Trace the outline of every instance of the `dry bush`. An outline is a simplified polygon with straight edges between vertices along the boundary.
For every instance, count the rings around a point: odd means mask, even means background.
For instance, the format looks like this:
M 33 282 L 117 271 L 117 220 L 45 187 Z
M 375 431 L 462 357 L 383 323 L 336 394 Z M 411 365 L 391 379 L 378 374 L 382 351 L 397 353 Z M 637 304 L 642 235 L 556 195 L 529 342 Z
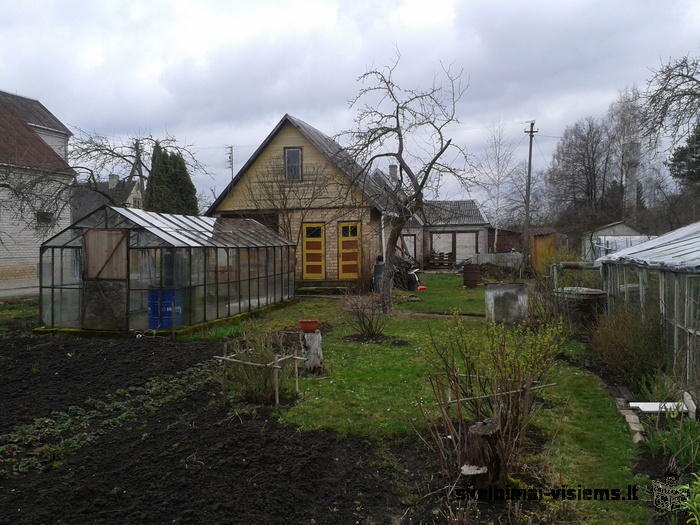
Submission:
M 368 294 L 366 295 L 347 295 L 344 300 L 343 309 L 350 317 L 350 324 L 360 335 L 368 339 L 382 336 L 386 326 L 388 319 L 383 307 L 384 306 L 380 295 L 376 294 Z
M 633 310 L 628 311 L 621 309 L 610 314 L 599 317 L 591 333 L 591 354 L 595 363 L 600 366 L 615 380 L 625 385 L 640 394 L 652 374 L 668 369 L 668 353 L 664 351 L 663 328 L 658 314 Z
M 558 287 L 574 287 L 601 288 L 602 284 L 602 280 L 598 270 L 588 270 L 564 269 L 558 271 Z M 535 276 L 540 278 L 549 276 L 551 282 L 551 265 L 556 263 L 568 261 L 582 261 L 581 256 L 576 252 L 566 249 L 559 249 L 553 251 L 541 260 L 535 270 Z
M 549 276 L 536 275 L 532 281 L 528 295 L 529 323 L 533 326 L 545 325 L 555 323 L 566 320 L 568 321 L 567 311 L 568 307 L 562 297 L 556 294 L 553 289 L 551 280 Z
M 450 477 L 455 477 L 470 456 L 469 426 L 475 422 L 489 419 L 495 422 L 501 431 L 497 435 L 497 450 L 505 472 L 509 472 L 520 450 L 522 440 L 534 414 L 536 394 L 552 367 L 565 341 L 561 323 L 542 326 L 537 331 L 522 327 L 513 329 L 497 324 L 489 324 L 485 331 L 470 329 L 458 318 L 454 327 L 442 337 L 432 337 L 439 373 L 428 376 L 439 414 L 437 425 L 433 420 L 431 411 L 422 406 L 423 414 L 427 421 L 431 440 L 430 447 L 435 453 L 443 471 Z M 453 399 L 464 401 L 450 403 Z
M 261 404 L 273 404 L 275 400 L 271 367 L 258 367 L 223 361 L 220 372 L 222 386 L 225 394 L 250 403 Z M 235 352 L 235 359 L 254 363 L 265 364 L 271 363 L 275 358 L 275 354 L 280 355 L 286 354 L 281 334 L 273 332 L 256 334 L 244 334 L 238 344 L 237 352 Z M 280 397 L 292 395 L 290 366 L 282 366 L 279 372 L 280 390 Z M 284 363 L 291 364 L 291 360 Z

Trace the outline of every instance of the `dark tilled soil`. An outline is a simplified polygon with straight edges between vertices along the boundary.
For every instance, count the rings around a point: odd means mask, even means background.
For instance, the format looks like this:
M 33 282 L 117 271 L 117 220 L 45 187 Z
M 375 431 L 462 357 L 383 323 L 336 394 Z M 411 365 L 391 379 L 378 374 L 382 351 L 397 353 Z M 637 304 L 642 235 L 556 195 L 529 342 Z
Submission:
M 302 432 L 260 414 L 256 416 L 231 416 L 208 392 L 199 392 L 187 400 L 164 406 L 156 416 L 141 420 L 135 427 L 118 431 L 68 457 L 59 468 L 0 481 L 0 524 L 41 523 L 286 523 L 367 523 L 387 523 L 402 512 L 399 496 L 392 492 L 388 479 L 392 476 L 377 466 L 373 442 L 357 437 L 340 437 L 329 431 Z
M 179 342 L 164 338 L 128 338 L 114 339 L 73 337 L 61 335 L 38 337 L 9 337 L 0 339 L 0 433 L 6 432 L 17 425 L 31 422 L 34 418 L 47 416 L 53 411 L 66 409 L 72 405 L 79 405 L 89 397 L 98 398 L 111 393 L 120 388 L 142 385 L 151 377 L 174 374 L 216 354 L 219 348 L 208 343 Z

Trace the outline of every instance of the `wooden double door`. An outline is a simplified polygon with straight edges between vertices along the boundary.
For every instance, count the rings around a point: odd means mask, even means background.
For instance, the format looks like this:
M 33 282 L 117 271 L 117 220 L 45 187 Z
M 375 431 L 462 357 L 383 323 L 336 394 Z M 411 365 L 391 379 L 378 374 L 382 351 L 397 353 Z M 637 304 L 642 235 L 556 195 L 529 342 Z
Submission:
M 306 280 L 326 280 L 326 260 L 327 256 L 326 229 L 326 223 L 303 223 L 302 228 L 302 278 Z M 338 222 L 337 242 L 338 280 L 353 280 L 359 278 L 361 271 L 361 223 L 357 221 Z

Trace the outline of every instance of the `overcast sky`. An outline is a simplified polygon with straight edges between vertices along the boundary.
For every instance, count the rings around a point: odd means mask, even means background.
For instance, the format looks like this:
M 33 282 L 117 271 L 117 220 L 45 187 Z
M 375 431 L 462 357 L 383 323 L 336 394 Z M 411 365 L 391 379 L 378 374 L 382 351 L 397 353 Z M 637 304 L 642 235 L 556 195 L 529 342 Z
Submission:
M 369 67 L 389 64 L 397 47 L 402 55 L 398 78 L 408 87 L 427 87 L 443 61 L 463 68 L 470 84 L 460 109 L 461 127 L 454 130 L 455 139 L 478 153 L 493 122 L 502 121 L 510 138 L 525 146 L 524 121 L 534 119 L 540 131 L 534 152 L 535 168 L 544 168 L 564 127 L 585 116 L 603 114 L 620 89 L 632 85 L 642 88 L 651 71 L 663 60 L 689 53 L 698 55 L 700 44 L 700 2 L 696 1 L 452 1 L 447 0 L 250 2 L 237 1 L 26 1 L 0 0 L 0 89 L 39 99 L 69 127 L 78 127 L 111 136 L 166 131 L 193 145 L 213 177 L 199 177 L 195 182 L 200 189 L 222 188 L 230 176 L 225 166 L 225 145 L 234 144 L 239 167 L 286 111 L 332 135 L 350 126 L 353 114 L 346 102 L 357 90 L 356 78 Z M 442 197 L 456 198 L 460 191 L 453 187 Z

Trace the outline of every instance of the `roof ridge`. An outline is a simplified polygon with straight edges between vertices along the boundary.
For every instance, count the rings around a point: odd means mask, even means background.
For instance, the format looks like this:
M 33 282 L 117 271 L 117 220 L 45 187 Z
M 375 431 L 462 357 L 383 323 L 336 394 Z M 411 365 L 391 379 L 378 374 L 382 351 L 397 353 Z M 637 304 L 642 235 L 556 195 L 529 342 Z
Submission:
M 0 93 L 16 97 L 21 98 L 32 101 L 37 102 L 41 104 L 41 102 L 37 99 L 18 94 L 3 90 L 0 90 Z

